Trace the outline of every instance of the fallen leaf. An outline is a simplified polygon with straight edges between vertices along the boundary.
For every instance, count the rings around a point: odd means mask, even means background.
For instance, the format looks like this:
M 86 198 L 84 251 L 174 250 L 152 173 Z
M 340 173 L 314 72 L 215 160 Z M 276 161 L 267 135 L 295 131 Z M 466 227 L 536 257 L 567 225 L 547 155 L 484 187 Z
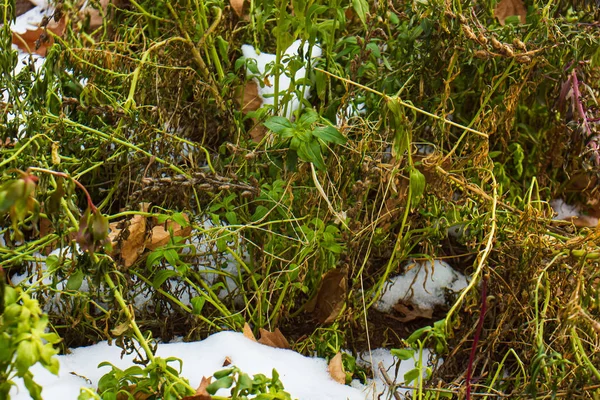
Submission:
M 346 300 L 348 286 L 347 277 L 348 271 L 345 267 L 328 271 L 322 278 L 321 282 L 317 291 L 317 295 L 307 304 L 306 309 L 308 312 L 312 312 L 316 319 L 323 324 L 328 324 L 333 322 L 340 314 L 344 307 Z
M 225 360 L 224 361 L 222 366 L 224 367 L 228 366 L 232 364 L 232 359 L 231 361 L 230 357 L 226 356 Z
M 153 250 L 157 248 L 165 245 L 169 243 L 170 239 L 170 235 L 169 230 L 173 230 L 173 235 L 177 237 L 182 237 L 189 236 L 191 233 L 192 227 L 188 225 L 185 228 L 173 221 L 168 221 L 165 228 L 164 224 L 160 225 L 154 226 L 151 232 L 151 235 L 146 242 L 146 246 L 149 250 Z M 185 220 L 189 222 L 189 217 L 184 214 Z
M 328 370 L 331 377 L 337 382 L 341 384 L 346 384 L 346 373 L 345 373 L 342 361 L 342 353 L 338 352 L 330 361 L 328 366 Z
M 183 397 L 183 399 L 181 400 L 210 400 L 212 399 L 211 395 L 207 392 L 206 388 L 210 385 L 211 381 L 211 377 L 205 378 L 207 377 L 202 377 L 202 378 L 201 382 L 194 395 L 190 396 Z
M 123 241 L 121 245 L 121 252 L 120 252 L 124 267 L 128 268 L 133 265 L 145 249 L 146 237 L 146 217 L 142 215 L 134 215 L 126 229 L 128 233 L 127 237 Z
M 506 18 L 512 16 L 519 16 L 522 24 L 526 24 L 526 18 L 527 12 L 522 0 L 501 0 L 497 5 L 494 11 L 494 15 L 499 21 L 500 25 L 504 26 Z
M 15 14 L 17 17 L 21 15 L 35 7 L 32 3 L 27 0 L 17 0 L 15 3 Z
M 257 341 L 248 323 L 245 323 L 243 329 L 243 335 L 247 338 L 255 342 Z
M 248 12 L 245 12 L 244 6 L 246 2 L 245 0 L 230 0 L 230 4 L 236 15 L 240 18 L 246 21 L 250 20 L 249 19 L 249 15 Z
M 400 313 L 404 315 L 403 317 L 395 317 L 401 322 L 407 322 L 412 321 L 419 318 L 431 319 L 433 316 L 433 309 L 422 309 L 415 305 L 411 304 L 407 305 L 399 301 L 393 308 Z
M 116 400 L 131 400 L 132 398 L 135 400 L 145 400 L 155 395 L 155 393 L 153 393 L 149 390 L 148 392 L 140 390 L 141 391 L 137 391 L 137 385 L 133 384 L 126 387 L 121 388 L 119 392 L 116 397 Z M 123 393 L 124 390 L 128 393 Z M 133 394 L 133 397 L 130 395 Z
M 20 33 L 12 32 L 12 43 L 18 46 L 23 51 L 40 55 L 45 56 L 48 48 L 55 42 L 50 32 L 61 37 L 65 30 L 66 24 L 66 18 L 64 17 L 57 22 L 50 20 L 45 28 L 40 27 Z
M 245 114 L 249 112 L 255 111 L 262 107 L 263 101 L 259 94 L 258 85 L 255 80 L 249 80 L 242 90 L 238 90 L 237 96 L 237 100 L 241 107 L 242 112 Z M 256 118 L 252 118 L 253 126 L 249 132 L 250 136 L 254 142 L 258 143 L 263 139 L 267 132 L 267 130 L 262 123 L 259 122 Z
M 278 328 L 274 332 L 270 332 L 266 330 L 261 328 L 260 330 L 260 338 L 257 342 L 270 347 L 285 349 L 290 349 L 291 347 L 289 343 Z
M 242 112 L 245 114 L 249 112 L 258 110 L 262 105 L 263 102 L 259 94 L 258 88 L 258 84 L 253 80 L 249 80 L 246 84 L 242 92 L 238 96 L 238 100 L 242 108 Z
M 100 9 L 92 7 L 91 3 L 89 4 L 79 12 L 80 18 L 84 19 L 89 16 L 89 26 L 91 30 L 94 30 L 103 24 L 103 19 L 106 14 L 108 4 L 112 2 L 111 0 L 99 0 Z

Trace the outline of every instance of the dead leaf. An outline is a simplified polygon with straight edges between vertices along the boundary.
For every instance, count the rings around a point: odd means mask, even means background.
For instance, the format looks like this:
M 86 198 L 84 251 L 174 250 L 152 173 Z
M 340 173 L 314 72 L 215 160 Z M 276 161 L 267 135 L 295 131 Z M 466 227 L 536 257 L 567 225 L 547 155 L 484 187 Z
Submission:
M 258 110 L 264 103 L 259 94 L 258 85 L 255 80 L 249 80 L 242 90 L 238 90 L 237 96 L 237 100 L 241 107 L 243 113 L 245 114 L 249 112 Z M 259 122 L 256 118 L 252 118 L 253 126 L 249 132 L 250 135 L 253 141 L 257 143 L 261 141 L 266 134 L 267 130 L 262 123 Z
M 177 237 L 182 237 L 189 236 L 191 233 L 192 227 L 188 225 L 188 226 L 184 228 L 177 223 L 173 221 L 168 221 L 165 228 L 164 224 L 155 226 L 151 231 L 151 235 L 146 242 L 146 248 L 152 251 L 157 248 L 165 245 L 169 243 L 170 237 L 169 229 L 173 231 L 173 235 Z M 189 217 L 183 213 L 185 220 L 189 222 Z
M 285 349 L 290 349 L 291 347 L 289 343 L 278 328 L 274 332 L 270 332 L 266 330 L 261 328 L 260 330 L 260 338 L 257 342 L 271 347 Z
M 393 306 L 393 308 L 400 313 L 404 315 L 403 317 L 394 317 L 402 322 L 407 322 L 412 321 L 419 318 L 431 319 L 433 316 L 433 309 L 422 309 L 415 305 L 409 304 L 408 305 L 400 302 Z
M 248 323 L 245 323 L 244 327 L 243 328 L 243 335 L 247 338 L 255 342 L 257 341 Z
M 207 377 L 202 377 L 201 383 L 197 389 L 195 394 L 191 396 L 187 396 L 182 399 L 183 400 L 210 400 L 212 399 L 211 395 L 207 392 L 206 388 L 210 385 L 211 381 L 211 377 L 205 378 Z
M 66 18 L 64 17 L 57 22 L 50 20 L 45 28 L 38 27 L 20 34 L 12 31 L 12 43 L 18 46 L 23 51 L 40 55 L 45 56 L 48 48 L 54 43 L 54 40 L 51 33 L 61 37 L 64 32 L 66 25 Z
M 95 30 L 103 24 L 103 18 L 106 14 L 108 4 L 112 2 L 111 0 L 99 0 L 100 9 L 94 8 L 90 4 L 83 9 L 79 13 L 80 18 L 85 19 L 88 15 L 90 19 L 89 23 L 91 30 Z
M 35 7 L 32 3 L 27 0 L 17 0 L 15 3 L 15 14 L 17 17 L 21 15 Z
M 232 359 L 231 361 L 230 357 L 226 356 L 225 360 L 224 361 L 222 366 L 224 367 L 228 366 L 232 364 Z
M 526 22 L 527 11 L 523 3 L 523 0 L 501 0 L 497 5 L 494 11 L 494 15 L 499 21 L 500 25 L 504 26 L 506 18 L 512 16 L 519 16 L 521 24 L 525 24 Z
M 236 15 L 245 21 L 248 21 L 250 18 L 250 16 L 246 10 L 244 10 L 244 6 L 246 2 L 246 0 L 230 0 L 229 4 L 231 4 L 231 8 L 232 8 Z
M 263 102 L 259 94 L 258 85 L 255 80 L 251 80 L 246 83 L 242 93 L 239 93 L 238 98 L 239 103 L 242 107 L 242 112 L 245 114 L 249 112 L 258 110 L 262 105 Z
M 136 392 L 137 385 L 133 384 L 126 387 L 121 388 L 120 392 L 116 395 L 116 400 L 131 400 L 130 394 L 133 394 L 133 400 L 145 400 L 155 395 L 155 394 L 150 391 L 146 392 L 141 390 Z M 122 391 L 125 391 L 129 393 L 123 393 Z
M 347 277 L 348 272 L 347 268 L 340 268 L 331 270 L 324 274 L 318 289 L 317 295 L 310 300 L 306 307 L 306 310 L 313 313 L 316 319 L 323 324 L 328 324 L 333 322 L 340 314 L 344 307 L 346 300 L 348 286 Z
M 124 267 L 128 268 L 133 265 L 145 249 L 146 237 L 146 217 L 141 215 L 135 215 L 130 221 L 128 226 L 126 229 L 128 233 L 127 238 L 122 241 L 121 248 L 121 252 L 120 252 Z
M 328 370 L 331 377 L 337 382 L 341 384 L 346 384 L 346 374 L 344 370 L 342 359 L 342 353 L 338 352 L 330 361 L 328 366 Z

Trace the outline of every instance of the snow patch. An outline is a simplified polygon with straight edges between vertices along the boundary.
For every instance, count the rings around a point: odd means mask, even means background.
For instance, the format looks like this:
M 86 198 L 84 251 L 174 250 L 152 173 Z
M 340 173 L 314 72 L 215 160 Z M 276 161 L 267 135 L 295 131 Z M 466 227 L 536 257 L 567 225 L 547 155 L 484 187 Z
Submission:
M 444 261 L 439 260 L 429 261 L 421 262 L 411 262 L 404 267 L 409 269 L 404 274 L 391 278 L 384 289 L 384 293 L 380 300 L 375 304 L 375 308 L 381 312 L 390 312 L 394 306 L 400 301 L 408 301 L 422 309 L 431 309 L 437 306 L 446 304 L 446 291 L 459 292 L 467 286 L 468 282 L 467 278 L 461 273 L 456 271 Z

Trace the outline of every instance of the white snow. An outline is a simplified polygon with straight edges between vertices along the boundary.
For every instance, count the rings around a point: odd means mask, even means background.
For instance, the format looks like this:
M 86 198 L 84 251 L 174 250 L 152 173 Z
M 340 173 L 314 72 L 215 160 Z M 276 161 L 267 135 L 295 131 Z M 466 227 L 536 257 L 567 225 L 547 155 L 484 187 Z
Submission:
M 322 53 L 321 48 L 317 45 L 312 46 L 309 53 L 309 44 L 305 41 L 300 52 L 301 40 L 295 40 L 284 53 L 281 60 L 284 72 L 279 74 L 279 94 L 280 98 L 286 94 L 292 84 L 292 80 L 287 69 L 290 61 L 295 58 L 303 62 L 304 66 L 298 69 L 294 75 L 294 80 L 297 88 L 303 95 L 304 99 L 310 98 L 310 87 L 305 82 L 301 82 L 307 77 L 306 69 L 311 67 L 312 63 L 312 59 L 320 57 Z M 263 102 L 263 105 L 274 105 L 275 77 L 272 72 L 276 59 L 276 55 L 258 51 L 251 45 L 242 45 L 242 52 L 246 59 L 255 61 L 258 71 L 258 75 L 254 74 L 247 67 L 246 75 L 254 79 L 258 87 L 258 92 Z M 300 101 L 295 93 L 291 93 L 288 101 L 283 101 L 280 103 L 282 111 L 278 113 L 292 120 L 295 111 L 299 109 L 301 105 Z
M 408 270 L 403 274 L 393 278 L 385 285 L 383 297 L 374 305 L 377 310 L 383 312 L 390 312 L 394 306 L 401 300 L 410 302 L 422 309 L 432 309 L 433 307 L 446 304 L 445 294 L 447 289 L 453 292 L 459 292 L 467 286 L 468 282 L 466 277 L 443 261 L 439 260 L 433 260 L 435 261 L 415 262 L 408 263 L 404 268 Z

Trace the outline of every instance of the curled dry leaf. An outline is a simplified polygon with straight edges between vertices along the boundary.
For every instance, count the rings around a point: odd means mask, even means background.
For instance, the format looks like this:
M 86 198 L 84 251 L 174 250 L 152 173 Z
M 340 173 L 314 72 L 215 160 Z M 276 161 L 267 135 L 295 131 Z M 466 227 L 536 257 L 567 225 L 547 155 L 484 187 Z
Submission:
M 205 378 L 207 377 L 202 377 L 202 378 L 201 382 L 194 395 L 190 396 L 183 397 L 183 399 L 181 400 L 210 400 L 212 399 L 211 395 L 207 392 L 206 388 L 210 385 L 211 381 L 211 377 Z
M 189 236 L 191 233 L 192 227 L 188 225 L 189 226 L 184 227 L 173 221 L 169 221 L 164 225 L 158 225 L 154 227 L 151 232 L 151 236 L 146 240 L 146 246 L 149 250 L 153 250 L 166 244 L 168 244 L 171 236 L 169 231 L 172 230 L 174 236 L 178 237 L 182 237 Z M 184 214 L 184 217 L 187 222 L 189 222 L 189 217 Z
M 35 29 L 28 30 L 22 33 L 12 32 L 12 43 L 18 46 L 23 52 L 35 53 L 42 56 L 45 56 L 48 48 L 54 43 L 54 40 L 51 33 L 61 37 L 65 31 L 66 23 L 66 18 L 64 17 L 57 22 L 52 19 L 48 22 L 46 28 L 39 27 Z
M 501 0 L 499 2 L 494 10 L 494 15 L 499 21 L 500 25 L 504 26 L 506 18 L 513 16 L 519 16 L 521 24 L 525 24 L 526 22 L 527 11 L 523 3 L 523 0 Z
M 270 332 L 264 329 L 260 329 L 260 338 L 257 342 L 271 347 L 285 349 L 290 349 L 291 347 L 289 343 L 278 328 L 274 332 Z
M 411 304 L 407 305 L 399 301 L 393 308 L 400 313 L 403 314 L 403 317 L 397 317 L 395 318 L 402 322 L 407 322 L 412 321 L 419 318 L 431 319 L 433 316 L 433 309 L 423 309 L 415 305 Z
M 330 361 L 328 366 L 328 370 L 331 377 L 337 382 L 341 384 L 346 384 L 346 374 L 343 366 L 342 357 L 342 353 L 338 352 Z
M 325 324 L 332 323 L 340 314 L 344 307 L 346 300 L 348 286 L 347 277 L 348 271 L 345 267 L 331 270 L 324 274 L 318 289 L 317 295 L 310 300 L 306 307 L 307 311 L 312 313 L 319 322 Z
M 226 356 L 225 360 L 224 361 L 222 366 L 224 367 L 228 366 L 232 364 L 232 359 L 231 361 L 230 357 Z
M 247 338 L 255 342 L 257 341 L 253 333 L 251 328 L 248 323 L 245 323 L 243 329 L 243 335 Z
M 232 8 L 237 16 L 245 21 L 249 21 L 249 15 L 247 11 L 247 6 L 245 10 L 245 6 L 246 2 L 245 0 L 230 0 L 230 4 Z
M 124 267 L 128 268 L 133 265 L 145 249 L 146 237 L 146 217 L 141 215 L 136 215 L 130 220 L 128 228 L 126 228 L 128 232 L 127 238 L 122 243 L 120 252 Z

